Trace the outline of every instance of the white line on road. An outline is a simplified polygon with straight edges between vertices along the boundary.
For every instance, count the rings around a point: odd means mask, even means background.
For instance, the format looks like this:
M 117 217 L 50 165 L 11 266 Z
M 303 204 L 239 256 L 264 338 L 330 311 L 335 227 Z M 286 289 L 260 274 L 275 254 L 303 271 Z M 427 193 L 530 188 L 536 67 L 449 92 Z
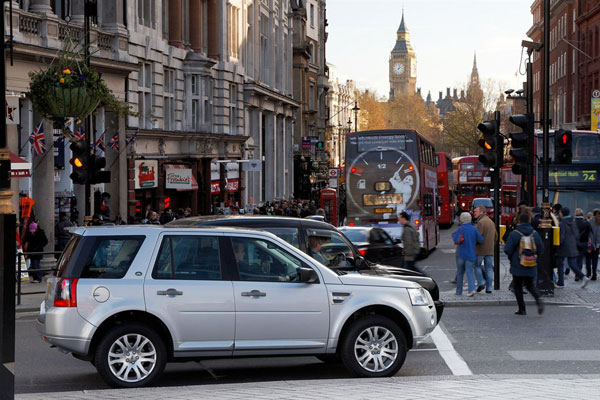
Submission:
M 474 375 L 467 364 L 457 351 L 454 348 L 448 337 L 439 324 L 430 335 L 441 356 L 450 370 L 455 375 Z

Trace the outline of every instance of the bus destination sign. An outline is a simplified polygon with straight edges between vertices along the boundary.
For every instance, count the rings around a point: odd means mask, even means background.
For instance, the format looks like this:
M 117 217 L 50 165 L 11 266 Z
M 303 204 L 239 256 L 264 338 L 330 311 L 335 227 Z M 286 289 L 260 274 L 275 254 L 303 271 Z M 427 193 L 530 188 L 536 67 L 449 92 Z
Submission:
M 562 167 L 551 167 L 549 173 L 549 182 L 551 186 L 563 186 L 571 184 L 587 185 L 599 183 L 600 181 L 598 172 L 598 168 L 591 168 L 588 166 L 576 168 Z

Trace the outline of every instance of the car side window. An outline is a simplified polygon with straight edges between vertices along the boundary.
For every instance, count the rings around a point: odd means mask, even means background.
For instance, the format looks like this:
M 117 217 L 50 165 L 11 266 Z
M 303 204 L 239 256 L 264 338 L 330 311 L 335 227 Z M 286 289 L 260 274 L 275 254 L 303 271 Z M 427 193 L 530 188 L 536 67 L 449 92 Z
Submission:
M 187 236 L 183 235 L 170 235 L 164 237 L 161 246 L 158 257 L 151 276 L 155 279 L 196 280 L 220 280 L 222 276 L 220 264 L 219 249 L 219 241 L 218 237 L 194 235 Z
M 376 229 L 372 229 L 370 232 L 370 242 L 373 243 L 383 243 L 383 241 L 379 231 Z
M 239 275 L 241 281 L 285 282 L 299 282 L 299 270 L 303 265 L 300 260 L 273 243 L 265 240 L 239 237 L 232 237 L 231 239 Z
M 112 279 L 119 279 L 124 277 L 137 253 L 144 239 L 143 237 L 109 237 L 99 236 L 86 241 L 86 248 L 89 262 L 84 262 L 83 268 L 79 276 L 81 278 Z
M 300 247 L 299 242 L 299 233 L 297 228 L 275 228 L 270 227 L 266 228 L 260 228 L 275 235 L 298 249 Z
M 383 242 L 387 245 L 392 246 L 394 243 L 390 236 L 389 237 L 388 233 L 383 230 L 380 231 L 380 232 Z

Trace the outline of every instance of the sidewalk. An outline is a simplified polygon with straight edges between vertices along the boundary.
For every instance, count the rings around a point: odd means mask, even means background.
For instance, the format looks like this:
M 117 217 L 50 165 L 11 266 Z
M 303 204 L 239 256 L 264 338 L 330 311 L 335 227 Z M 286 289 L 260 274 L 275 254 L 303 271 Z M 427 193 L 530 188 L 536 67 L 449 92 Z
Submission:
M 510 266 L 508 260 L 503 253 L 500 262 L 500 290 L 489 294 L 484 291 L 472 297 L 466 297 L 467 290 L 464 288 L 462 296 L 456 296 L 455 290 L 445 291 L 440 293 L 440 299 L 445 302 L 447 306 L 476 305 L 487 305 L 516 304 L 516 300 L 514 294 L 507 289 L 512 280 L 512 276 L 509 271 Z M 577 305 L 600 304 L 600 281 L 590 281 L 588 285 L 585 289 L 581 289 L 581 282 L 574 281 L 574 275 L 572 271 L 569 275 L 565 276 L 565 286 L 562 288 L 554 288 L 554 296 L 543 296 L 544 302 L 548 304 L 571 305 Z M 528 294 L 524 296 L 527 303 L 533 302 L 533 297 Z M 466 283 L 466 275 L 463 282 Z
M 28 394 L 18 395 L 14 398 L 21 400 L 64 400 L 87 399 L 101 400 L 138 399 L 150 400 L 177 399 L 181 400 L 204 399 L 239 399 L 243 398 L 268 400 L 281 399 L 341 399 L 345 400 L 366 399 L 424 399 L 438 398 L 447 400 L 524 398 L 529 399 L 572 399 L 576 400 L 598 398 L 600 383 L 600 375 L 534 375 L 526 376 L 479 375 L 466 377 L 444 376 L 412 377 L 399 377 L 375 379 L 350 379 L 258 382 L 234 384 L 220 384 L 174 387 L 159 387 L 139 389 L 117 389 Z
M 16 313 L 39 311 L 41 303 L 45 297 L 45 293 L 47 288 L 47 282 L 45 279 L 40 283 L 33 283 L 29 281 L 23 281 L 21 284 L 22 295 L 21 298 L 21 304 L 16 306 Z M 42 292 L 44 293 L 32 294 L 26 294 L 29 293 L 33 293 L 36 292 Z M 17 298 L 15 298 L 15 304 L 17 304 Z M 17 290 L 15 287 L 15 294 Z

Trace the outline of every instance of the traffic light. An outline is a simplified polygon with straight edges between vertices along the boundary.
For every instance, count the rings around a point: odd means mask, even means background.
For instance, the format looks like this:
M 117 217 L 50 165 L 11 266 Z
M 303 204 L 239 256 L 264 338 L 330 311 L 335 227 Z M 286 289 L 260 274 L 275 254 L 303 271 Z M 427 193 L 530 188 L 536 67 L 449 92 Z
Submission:
M 513 158 L 512 172 L 516 175 L 527 175 L 528 171 L 528 166 L 533 162 L 534 152 L 533 144 L 534 128 L 534 114 L 518 114 L 509 117 L 510 122 L 522 129 L 520 132 L 510 132 L 511 145 L 511 149 L 509 153 Z
M 558 129 L 560 130 L 555 131 L 555 163 L 562 164 L 571 164 L 573 155 L 572 150 L 572 132 L 569 130 Z
M 485 166 L 489 168 L 500 168 L 503 164 L 503 150 L 504 142 L 499 130 L 498 121 L 492 120 L 490 121 L 486 121 L 479 124 L 478 128 L 482 133 L 482 137 L 477 144 L 483 149 L 483 154 L 479 155 L 478 160 Z
M 89 153 L 89 148 L 85 140 L 81 140 L 76 142 L 71 143 L 70 148 L 72 152 L 72 157 L 69 161 L 73 168 L 73 171 L 70 175 L 70 179 L 76 184 L 85 184 L 88 179 L 88 171 L 90 154 Z
M 102 169 L 106 167 L 106 161 L 105 157 L 95 156 L 97 155 L 90 155 L 90 170 L 89 183 L 92 184 L 105 183 L 109 183 L 111 179 L 110 171 L 105 171 Z

